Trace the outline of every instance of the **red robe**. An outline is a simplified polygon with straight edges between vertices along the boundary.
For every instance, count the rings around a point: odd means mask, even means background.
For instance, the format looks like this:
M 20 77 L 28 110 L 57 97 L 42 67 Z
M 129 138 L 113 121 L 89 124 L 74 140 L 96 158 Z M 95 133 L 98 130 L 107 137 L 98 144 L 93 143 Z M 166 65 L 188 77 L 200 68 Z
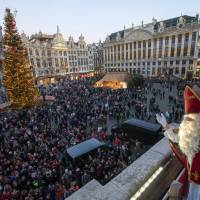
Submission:
M 171 148 L 175 155 L 178 160 L 183 164 L 184 168 L 184 172 L 181 176 L 178 181 L 183 184 L 183 195 L 185 195 L 187 193 L 188 189 L 188 184 L 189 182 L 193 182 L 197 184 L 200 184 L 200 151 L 198 152 L 192 160 L 191 166 L 189 165 L 187 157 L 179 152 L 175 145 L 174 146 L 171 142 L 170 144 Z

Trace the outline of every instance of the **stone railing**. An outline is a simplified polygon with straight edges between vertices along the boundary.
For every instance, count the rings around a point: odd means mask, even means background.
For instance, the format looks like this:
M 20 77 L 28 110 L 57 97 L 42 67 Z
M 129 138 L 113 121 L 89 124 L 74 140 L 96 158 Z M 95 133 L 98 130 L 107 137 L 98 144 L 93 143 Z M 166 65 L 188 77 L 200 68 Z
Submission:
M 103 187 L 98 181 L 94 180 L 94 179 L 80 189 L 69 197 L 64 200 L 125 200 L 132 199 L 130 200 L 139 199 L 145 199 L 147 195 L 155 193 L 155 189 L 157 189 L 157 184 L 164 181 L 165 177 L 160 177 L 157 180 L 155 179 L 156 184 L 150 184 L 154 187 L 150 187 L 150 191 L 147 190 L 149 188 L 143 189 L 143 195 L 137 193 L 140 192 L 141 188 L 145 188 L 142 186 L 147 186 L 147 184 L 152 177 L 156 178 L 154 177 L 157 172 L 157 176 L 162 173 L 160 169 L 165 169 L 165 168 L 169 171 L 172 167 L 169 163 L 171 159 L 171 155 L 167 138 L 163 138 L 149 150 L 140 157 L 133 163 L 124 170 L 117 176 L 105 185 Z M 160 190 L 167 190 L 170 184 L 171 179 L 167 181 L 168 185 L 164 187 L 161 187 Z M 179 167 L 177 167 L 173 170 L 178 173 Z M 170 177 L 174 178 L 175 174 L 171 174 Z M 164 176 L 169 172 L 164 171 Z M 167 165 L 167 169 L 165 166 Z

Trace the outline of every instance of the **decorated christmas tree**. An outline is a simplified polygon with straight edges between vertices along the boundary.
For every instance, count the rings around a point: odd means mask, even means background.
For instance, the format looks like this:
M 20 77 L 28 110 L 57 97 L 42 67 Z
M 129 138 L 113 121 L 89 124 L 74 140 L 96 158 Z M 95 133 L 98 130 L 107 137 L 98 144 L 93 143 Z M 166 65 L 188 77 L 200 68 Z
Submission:
M 39 95 L 38 91 L 34 84 L 34 80 L 30 64 L 29 63 L 27 50 L 22 42 L 21 38 L 17 30 L 14 16 L 11 12 L 10 9 L 6 9 L 4 20 L 4 36 L 3 40 L 4 50 L 3 76 L 3 84 L 5 88 L 7 96 L 8 101 L 11 103 L 11 107 L 15 109 L 20 109 L 26 107 L 34 106 L 37 102 Z

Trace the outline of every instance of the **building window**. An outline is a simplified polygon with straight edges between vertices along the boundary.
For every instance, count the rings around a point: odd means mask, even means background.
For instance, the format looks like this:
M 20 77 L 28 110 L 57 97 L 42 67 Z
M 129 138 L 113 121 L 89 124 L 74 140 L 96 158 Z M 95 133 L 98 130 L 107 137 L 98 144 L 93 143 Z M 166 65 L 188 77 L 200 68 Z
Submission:
M 152 75 L 155 75 L 155 67 L 153 67 L 152 70 Z
M 168 35 L 165 39 L 165 46 L 168 46 L 169 42 L 169 37 Z
M 181 51 L 181 45 L 178 45 L 177 48 L 177 57 L 180 57 Z
M 179 68 L 177 66 L 175 69 L 175 74 L 179 74 Z
M 32 57 L 31 59 L 30 62 L 31 60 L 31 65 L 34 66 L 34 59 Z
M 196 32 L 193 32 L 192 35 L 192 40 L 193 42 L 196 41 Z
M 45 56 L 45 50 L 42 50 L 42 56 Z
M 148 49 L 148 58 L 152 57 L 151 56 L 151 49 Z
M 43 60 L 43 67 L 46 68 L 47 66 L 47 64 L 45 60 Z
M 178 43 L 182 43 L 182 34 L 179 34 L 178 37 Z
M 181 74 L 182 72 L 182 75 L 185 75 L 185 67 L 183 67 L 182 70 Z
M 33 53 L 32 49 L 29 49 L 29 54 L 32 55 L 33 55 Z
M 195 45 L 192 44 L 191 47 L 190 56 L 194 56 L 195 50 Z
M 52 67 L 52 59 L 50 58 L 48 58 L 48 61 L 49 67 Z
M 151 40 L 149 38 L 148 42 L 148 46 L 150 49 L 151 45 Z
M 49 49 L 47 52 L 48 57 L 51 57 L 51 51 Z
M 143 44 L 143 48 L 146 48 L 146 41 L 144 39 Z
M 121 55 L 123 57 L 120 59 L 124 60 L 124 53 L 123 51 Z
M 173 61 L 170 61 L 170 65 L 173 66 Z
M 36 56 L 39 56 L 39 52 L 36 48 L 35 52 Z
M 138 44 L 138 48 L 141 48 L 141 41 L 139 41 Z
M 182 63 L 184 66 L 186 64 L 186 60 L 183 60 Z
M 171 47 L 171 57 L 174 57 L 174 47 Z
M 40 68 L 41 67 L 40 63 L 40 59 L 37 59 L 37 67 Z
M 120 45 L 118 45 L 118 52 L 120 52 Z
M 146 57 L 146 49 L 143 49 L 143 59 L 147 58 Z
M 189 64 L 193 64 L 193 60 L 189 60 Z
M 130 43 L 130 52 L 132 52 L 132 43 Z
M 130 51 L 130 60 L 132 60 L 132 51 Z
M 188 48 L 187 46 L 184 46 L 184 49 L 183 56 L 187 56 Z
M 126 49 L 128 52 L 128 44 L 126 44 Z
M 188 43 L 189 39 L 189 33 L 186 33 L 185 36 L 185 43 Z
M 138 49 L 138 59 L 141 59 L 141 49 Z
M 164 57 L 168 57 L 168 47 L 165 47 L 165 50 Z
M 176 62 L 176 65 L 179 65 L 180 61 L 178 59 Z
M 174 47 L 175 43 L 175 35 L 172 36 L 172 41 L 171 43 Z

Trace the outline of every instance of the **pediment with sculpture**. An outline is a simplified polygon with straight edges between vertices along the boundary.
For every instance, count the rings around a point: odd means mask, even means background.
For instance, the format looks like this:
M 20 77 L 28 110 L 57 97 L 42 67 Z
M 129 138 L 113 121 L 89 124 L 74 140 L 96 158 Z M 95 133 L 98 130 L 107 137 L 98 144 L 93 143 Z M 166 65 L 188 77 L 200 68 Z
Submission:
M 126 41 L 134 41 L 143 40 L 147 40 L 152 38 L 152 36 L 151 32 L 150 32 L 146 30 L 132 30 L 131 32 L 127 34 L 127 36 L 123 39 Z

